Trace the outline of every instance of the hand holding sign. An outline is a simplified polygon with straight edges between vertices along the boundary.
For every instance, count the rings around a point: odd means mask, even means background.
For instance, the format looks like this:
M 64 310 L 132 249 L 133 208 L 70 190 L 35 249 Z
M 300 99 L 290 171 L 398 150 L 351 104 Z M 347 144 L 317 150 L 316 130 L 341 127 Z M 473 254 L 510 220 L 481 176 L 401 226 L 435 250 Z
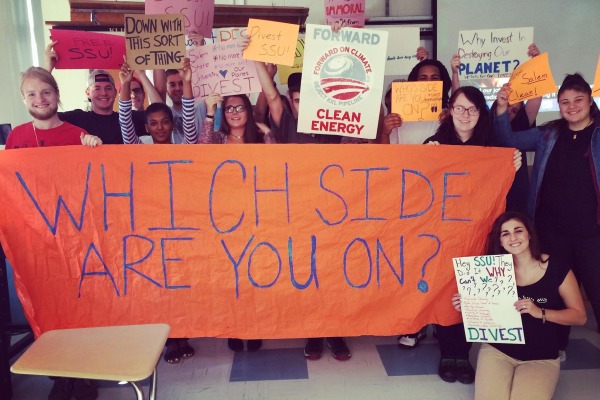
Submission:
M 46 60 L 47 64 L 50 68 L 65 69 L 116 69 L 120 68 L 125 51 L 125 39 L 118 35 L 81 31 L 50 29 L 52 42 L 46 52 Z
M 455 295 L 452 299 L 452 304 L 455 309 L 462 312 L 466 337 L 469 342 L 513 343 L 524 343 L 522 322 L 519 313 L 514 312 L 515 305 L 519 305 L 519 311 L 523 313 L 523 301 L 517 299 L 517 295 L 512 255 L 497 255 L 453 258 L 456 280 L 460 296 Z
M 509 82 L 512 90 L 509 95 L 508 99 L 509 105 L 530 99 L 543 96 L 543 95 L 556 92 L 557 87 L 554 81 L 550 68 L 548 58 L 548 53 L 546 52 L 520 65 L 511 75 Z
M 435 82 L 392 82 L 392 113 L 400 115 L 404 121 L 432 121 L 437 120 L 442 108 L 442 98 L 443 82 L 439 81 Z

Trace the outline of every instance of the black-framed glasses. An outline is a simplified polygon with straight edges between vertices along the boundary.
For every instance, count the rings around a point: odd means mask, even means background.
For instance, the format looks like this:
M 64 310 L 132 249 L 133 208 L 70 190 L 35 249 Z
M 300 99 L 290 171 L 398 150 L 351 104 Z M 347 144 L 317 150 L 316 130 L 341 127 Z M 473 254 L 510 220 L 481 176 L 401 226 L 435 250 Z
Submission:
M 475 107 L 474 106 L 467 108 L 463 106 L 453 106 L 452 109 L 456 115 L 462 115 L 466 112 L 467 112 L 469 116 L 474 116 L 479 115 L 480 111 Z
M 234 111 L 238 113 L 241 113 L 246 111 L 246 107 L 243 105 L 239 105 L 235 106 L 229 105 L 231 106 L 226 106 L 225 109 L 224 109 L 226 113 L 233 113 Z
M 134 88 L 136 89 L 131 89 L 131 93 L 133 93 L 135 95 L 140 95 L 144 93 L 143 89 L 139 88 Z

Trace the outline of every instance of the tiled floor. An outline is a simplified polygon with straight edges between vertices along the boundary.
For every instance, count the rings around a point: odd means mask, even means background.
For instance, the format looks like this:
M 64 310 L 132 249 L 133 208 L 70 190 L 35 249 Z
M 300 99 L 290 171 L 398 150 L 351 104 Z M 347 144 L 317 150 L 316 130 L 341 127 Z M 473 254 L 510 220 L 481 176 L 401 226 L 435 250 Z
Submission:
M 204 399 L 227 400 L 235 399 L 254 400 L 276 399 L 280 400 L 361 399 L 377 400 L 420 399 L 473 399 L 473 385 L 443 382 L 436 373 L 439 354 L 436 340 L 430 336 L 416 349 L 409 351 L 399 349 L 393 337 L 361 337 L 347 339 L 354 357 L 347 362 L 338 362 L 325 350 L 323 359 L 316 361 L 305 361 L 302 351 L 304 342 L 300 340 L 264 340 L 263 349 L 255 353 L 233 353 L 227 348 L 226 340 L 206 338 L 190 340 L 196 349 L 196 356 L 177 365 L 169 365 L 162 361 L 158 365 L 159 381 L 158 399 L 163 400 L 189 400 Z M 572 330 L 570 343 L 554 400 L 584 400 L 600 398 L 600 335 L 593 330 L 594 320 L 584 327 L 577 327 Z M 13 375 L 14 400 L 46 400 L 52 381 L 44 377 Z M 131 388 L 101 381 L 99 399 L 122 400 L 136 398 Z M 471 360 L 475 364 L 478 346 L 471 351 Z

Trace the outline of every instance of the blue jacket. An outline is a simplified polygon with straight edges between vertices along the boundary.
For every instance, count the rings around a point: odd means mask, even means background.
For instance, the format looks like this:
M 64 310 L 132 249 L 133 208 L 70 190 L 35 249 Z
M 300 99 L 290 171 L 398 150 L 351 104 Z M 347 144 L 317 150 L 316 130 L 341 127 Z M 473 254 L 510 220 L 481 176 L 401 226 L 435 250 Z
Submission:
M 528 203 L 528 213 L 533 220 L 535 214 L 535 210 L 539 200 L 539 195 L 549 157 L 557 140 L 559 132 L 557 128 L 539 127 L 524 131 L 512 132 L 510 120 L 507 111 L 502 116 L 494 116 L 494 121 L 493 126 L 495 138 L 500 145 L 515 147 L 525 151 L 535 151 L 535 156 L 529 192 Z M 594 181 L 594 187 L 598 201 L 597 220 L 600 224 L 600 191 L 599 187 L 600 177 L 600 118 L 595 118 L 595 127 L 591 141 L 591 165 Z

